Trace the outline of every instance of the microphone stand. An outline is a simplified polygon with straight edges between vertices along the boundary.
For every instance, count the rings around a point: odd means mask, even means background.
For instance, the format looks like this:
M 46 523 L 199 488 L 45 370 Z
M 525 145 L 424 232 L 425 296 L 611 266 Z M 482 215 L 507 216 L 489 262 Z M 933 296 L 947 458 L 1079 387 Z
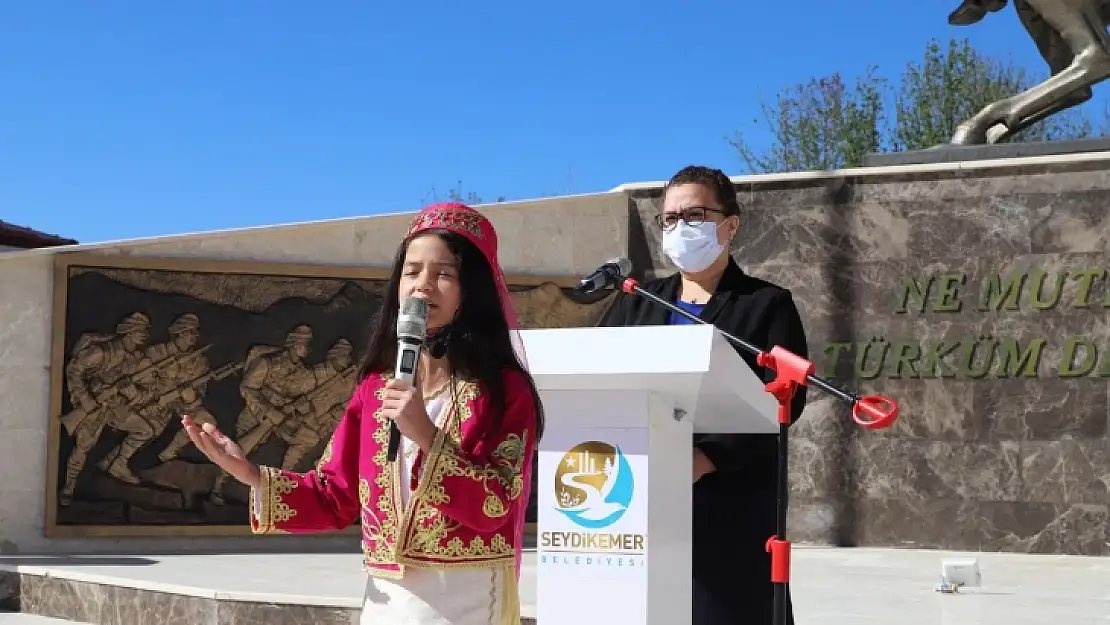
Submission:
M 875 430 L 887 428 L 897 419 L 899 408 L 895 402 L 880 395 L 861 396 L 841 389 L 815 374 L 815 367 L 812 362 L 779 346 L 775 346 L 768 352 L 717 328 L 719 333 L 742 350 L 755 357 L 758 365 L 774 372 L 775 378 L 764 387 L 779 403 L 779 417 L 776 533 L 766 542 L 766 551 L 771 554 L 771 580 L 774 585 L 774 625 L 785 625 L 787 594 L 790 580 L 791 544 L 787 539 L 789 430 L 792 421 L 791 403 L 799 385 L 816 387 L 842 401 L 852 404 L 852 418 L 859 426 Z M 621 284 L 621 290 L 629 294 L 641 296 L 698 324 L 710 325 L 707 322 L 658 296 L 643 289 L 634 278 L 626 277 Z

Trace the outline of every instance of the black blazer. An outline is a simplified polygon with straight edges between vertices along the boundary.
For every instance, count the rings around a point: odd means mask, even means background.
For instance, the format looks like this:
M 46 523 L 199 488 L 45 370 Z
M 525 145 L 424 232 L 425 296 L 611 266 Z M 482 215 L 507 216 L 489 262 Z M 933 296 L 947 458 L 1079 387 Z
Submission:
M 777 434 L 704 434 L 695 436 L 693 442 L 713 463 L 717 469 L 694 485 L 693 518 L 694 568 L 695 586 L 720 601 L 722 606 L 742 606 L 754 624 L 762 621 L 756 614 L 771 607 L 770 561 L 764 543 L 775 533 L 777 461 Z M 789 290 L 748 275 L 731 258 L 716 291 L 707 304 L 700 318 L 766 351 L 777 345 L 808 358 L 808 347 L 800 316 Z M 668 325 L 671 312 L 640 295 L 620 293 L 601 325 L 609 327 L 626 326 Z M 674 303 L 680 287 L 680 274 L 642 283 L 644 289 Z M 764 381 L 771 381 L 774 373 L 756 365 L 755 358 L 737 348 L 737 352 Z M 806 402 L 806 387 L 799 388 L 792 402 L 792 421 L 799 419 Z
M 808 345 L 800 316 L 789 290 L 746 274 L 731 257 L 716 291 L 707 303 L 700 318 L 737 337 L 765 350 L 778 345 L 808 359 Z M 702 435 L 695 444 L 712 460 L 718 471 L 731 472 L 751 468 L 751 452 L 767 435 Z M 669 323 L 670 311 L 640 296 L 621 292 L 601 324 L 607 327 L 665 325 Z M 677 274 L 641 284 L 642 288 L 671 302 L 676 300 L 682 278 Z M 736 348 L 749 366 L 766 382 L 773 380 L 773 372 L 757 365 L 754 357 Z M 800 386 L 792 402 L 792 421 L 800 417 L 806 402 L 806 388 Z

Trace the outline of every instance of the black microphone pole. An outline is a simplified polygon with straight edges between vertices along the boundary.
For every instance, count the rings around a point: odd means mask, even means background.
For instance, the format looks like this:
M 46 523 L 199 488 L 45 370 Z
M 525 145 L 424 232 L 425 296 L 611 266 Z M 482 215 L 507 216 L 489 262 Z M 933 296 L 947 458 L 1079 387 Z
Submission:
M 779 417 L 776 533 L 767 540 L 766 549 L 771 555 L 771 580 L 774 585 L 774 625 L 785 625 L 787 594 L 790 580 L 791 544 L 787 539 L 789 430 L 792 420 L 791 402 L 799 386 L 816 387 L 842 401 L 852 404 L 852 418 L 857 424 L 869 429 L 884 429 L 893 424 L 898 417 L 899 407 L 895 402 L 881 395 L 860 396 L 840 388 L 814 374 L 816 368 L 812 362 L 779 346 L 773 346 L 769 351 L 765 351 L 716 327 L 721 335 L 745 352 L 755 357 L 758 365 L 774 372 L 774 379 L 764 387 L 779 402 Z M 661 297 L 642 288 L 633 277 L 614 277 L 613 282 L 620 281 L 620 289 L 626 293 L 643 297 L 698 324 L 712 325 Z

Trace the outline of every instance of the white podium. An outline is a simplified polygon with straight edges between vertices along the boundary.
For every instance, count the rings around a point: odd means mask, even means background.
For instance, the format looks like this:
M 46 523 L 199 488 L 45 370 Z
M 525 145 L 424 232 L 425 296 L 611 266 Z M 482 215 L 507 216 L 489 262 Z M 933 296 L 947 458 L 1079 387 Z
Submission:
M 530 370 L 539 388 L 546 416 L 546 431 L 539 448 L 537 503 L 537 624 L 544 625 L 688 625 L 691 619 L 692 433 L 778 433 L 777 402 L 734 349 L 711 325 L 617 328 L 589 328 L 521 331 Z

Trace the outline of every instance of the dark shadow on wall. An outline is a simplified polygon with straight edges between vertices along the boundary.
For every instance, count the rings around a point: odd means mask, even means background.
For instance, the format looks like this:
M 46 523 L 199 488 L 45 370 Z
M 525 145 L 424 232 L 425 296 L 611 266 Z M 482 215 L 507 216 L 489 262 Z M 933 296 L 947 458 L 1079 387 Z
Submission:
M 655 269 L 650 246 L 648 242 L 648 234 L 638 206 L 634 199 L 629 195 L 627 206 L 628 214 L 628 258 L 631 262 L 633 267 L 632 276 L 640 280 L 646 280 L 653 276 Z
M 854 313 L 859 303 L 858 281 L 852 279 L 858 269 L 852 243 L 855 239 L 851 214 L 855 209 L 853 179 L 839 178 L 828 182 L 826 198 L 830 207 L 828 227 L 823 231 L 824 249 L 829 250 L 822 272 L 823 282 L 827 286 L 832 304 L 829 311 L 831 335 L 845 342 L 855 342 L 857 331 Z M 859 468 L 854 445 L 860 430 L 851 421 L 851 406 L 845 402 L 838 402 L 834 408 L 838 434 L 831 450 L 828 492 L 837 494 L 834 519 L 829 538 L 833 545 L 844 547 L 857 546 L 859 539 L 859 508 L 857 500 Z

